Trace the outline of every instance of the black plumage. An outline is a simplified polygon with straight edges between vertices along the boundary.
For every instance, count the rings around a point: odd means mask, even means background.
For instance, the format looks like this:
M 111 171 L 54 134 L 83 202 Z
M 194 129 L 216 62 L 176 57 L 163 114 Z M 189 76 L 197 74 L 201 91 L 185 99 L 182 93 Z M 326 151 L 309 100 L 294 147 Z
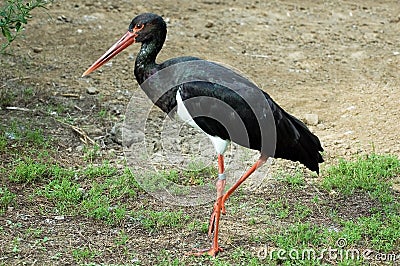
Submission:
M 270 157 L 281 158 L 300 162 L 313 171 L 319 173 L 319 163 L 324 162 L 320 153 L 323 149 L 319 140 L 302 122 L 282 109 L 269 95 L 243 76 L 228 68 L 215 63 L 192 57 L 179 57 L 168 60 L 160 64 L 156 64 L 156 58 L 164 43 L 167 32 L 166 24 L 160 16 L 150 13 L 146 13 L 138 16 L 133 19 L 126 34 L 118 41 L 83 74 L 83 77 L 101 66 L 132 43 L 141 43 L 141 48 L 136 58 L 134 72 L 136 79 L 147 96 L 162 110 L 170 116 L 176 113 L 190 124 L 199 128 L 209 136 L 218 154 L 218 179 L 216 185 L 217 197 L 209 224 L 209 235 L 213 234 L 213 242 L 211 248 L 195 253 L 199 256 L 205 252 L 213 256 L 222 250 L 218 244 L 218 232 L 220 215 L 225 213 L 224 203 L 235 190 L 259 167 Z M 242 177 L 225 192 L 225 180 L 223 155 L 229 140 L 248 148 L 260 151 L 260 157 L 250 169 L 244 173 Z
M 319 172 L 319 163 L 324 162 L 320 153 L 323 149 L 319 140 L 302 122 L 282 109 L 266 92 L 260 90 L 252 83 L 231 70 L 221 66 L 215 67 L 219 71 L 226 71 L 242 79 L 235 83 L 245 86 L 231 86 L 227 87 L 215 83 L 204 81 L 188 82 L 179 86 L 179 90 L 186 107 L 196 123 L 207 134 L 229 140 L 248 148 L 261 151 L 265 155 L 277 158 L 281 158 L 300 162 L 313 171 Z M 143 14 L 132 21 L 129 29 L 133 28 L 138 24 L 143 24 L 150 20 L 150 27 L 136 38 L 136 42 L 143 42 L 135 63 L 135 75 L 138 82 L 142 84 L 150 77 L 161 70 L 184 62 L 201 60 L 194 57 L 182 57 L 170 59 L 160 64 L 156 64 L 156 57 L 163 45 L 166 35 L 166 24 L 159 16 L 152 14 Z M 256 100 L 265 101 L 272 113 L 276 129 L 275 133 L 262 134 L 259 123 L 264 120 L 257 119 L 243 96 L 252 93 L 259 95 L 257 91 L 261 92 L 264 98 Z M 175 96 L 178 90 L 178 86 L 167 89 L 155 86 L 147 90 L 145 86 L 141 86 L 152 101 L 165 112 L 170 114 L 176 107 L 176 101 Z M 210 100 L 205 100 L 203 106 L 201 100 L 202 96 L 218 99 L 228 104 L 236 113 L 237 117 L 226 116 L 227 121 L 219 122 L 212 118 L 220 113 L 219 106 L 210 106 Z M 247 137 L 230 136 L 227 126 L 237 124 L 231 119 L 239 119 L 245 123 Z M 202 74 L 193 72 L 209 68 L 196 68 L 192 71 L 188 70 L 189 74 L 200 76 Z M 188 101 L 188 99 L 196 97 L 197 101 Z M 272 148 L 268 146 L 276 142 L 276 146 Z M 261 134 L 265 138 L 263 146 Z M 210 116 L 200 115 L 208 112 Z M 215 64 L 206 61 L 205 64 Z M 270 154 L 272 150 L 275 154 Z M 179 73 L 181 79 L 182 73 Z M 262 146 L 266 147 L 264 151 Z

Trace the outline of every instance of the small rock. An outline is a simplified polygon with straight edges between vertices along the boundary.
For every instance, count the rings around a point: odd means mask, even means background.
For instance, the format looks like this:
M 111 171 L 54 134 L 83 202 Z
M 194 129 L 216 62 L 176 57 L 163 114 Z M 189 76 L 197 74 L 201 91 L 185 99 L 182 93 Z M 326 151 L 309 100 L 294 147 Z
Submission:
M 81 152 L 84 148 L 84 146 L 82 145 L 80 145 L 75 148 L 75 149 L 77 152 Z
M 33 52 L 35 53 L 39 53 L 43 51 L 43 48 L 39 47 L 33 47 Z
M 318 115 L 316 114 L 305 114 L 304 119 L 306 124 L 311 125 L 317 125 L 319 121 Z
M 97 88 L 95 87 L 91 87 L 87 88 L 87 93 L 93 95 L 98 93 L 99 92 Z
M 72 19 L 65 16 L 66 15 L 60 15 L 62 16 L 58 16 L 57 19 L 57 20 L 68 23 L 72 22 Z
M 348 111 L 350 111 L 356 109 L 356 107 L 354 106 L 350 106 L 345 109 Z
M 63 220 L 66 218 L 62 215 L 58 216 L 55 216 L 54 219 L 57 220 Z
M 5 136 L 9 139 L 11 140 L 15 140 L 17 138 L 15 133 L 13 132 L 5 132 Z
M 214 23 L 210 21 L 208 21 L 205 25 L 206 28 L 210 28 L 214 26 Z

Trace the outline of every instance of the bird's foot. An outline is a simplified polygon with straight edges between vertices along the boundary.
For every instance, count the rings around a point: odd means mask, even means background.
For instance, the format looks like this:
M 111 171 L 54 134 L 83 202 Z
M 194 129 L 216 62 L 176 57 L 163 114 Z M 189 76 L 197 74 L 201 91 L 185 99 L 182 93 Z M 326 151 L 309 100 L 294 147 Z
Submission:
M 197 256 L 201 256 L 207 254 L 210 256 L 215 257 L 218 253 L 223 251 L 223 249 L 221 247 L 217 246 L 216 247 L 212 247 L 208 249 L 198 250 L 195 252 L 190 253 L 190 255 Z
M 208 236 L 211 238 L 214 232 L 215 222 L 218 215 L 219 218 L 220 213 L 225 214 L 226 214 L 226 210 L 224 205 L 224 201 L 222 200 L 222 196 L 221 198 L 217 199 L 214 205 L 213 211 L 210 217 L 209 225 L 208 230 Z

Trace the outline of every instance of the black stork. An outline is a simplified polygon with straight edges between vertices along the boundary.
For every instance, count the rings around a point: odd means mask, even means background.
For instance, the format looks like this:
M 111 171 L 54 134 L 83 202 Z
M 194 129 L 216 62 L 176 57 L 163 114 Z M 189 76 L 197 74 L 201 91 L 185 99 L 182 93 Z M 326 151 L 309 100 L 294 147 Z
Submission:
M 156 58 L 166 40 L 167 28 L 165 21 L 158 15 L 150 13 L 144 13 L 134 18 L 130 24 L 127 33 L 119 40 L 102 56 L 81 75 L 85 76 L 103 65 L 113 57 L 133 43 L 141 43 L 141 48 L 136 58 L 134 72 L 136 80 L 155 105 L 168 114 L 177 109 L 178 116 L 191 125 L 203 131 L 211 140 L 217 152 L 219 174 L 216 184 L 217 196 L 210 219 L 208 232 L 209 237 L 213 237 L 211 248 L 194 253 L 196 255 L 207 254 L 214 256 L 223 249 L 218 244 L 218 234 L 220 215 L 226 213 L 224 203 L 235 190 L 258 168 L 270 157 L 281 158 L 300 162 L 312 171 L 319 172 L 319 164 L 324 161 L 320 153 L 323 149 L 318 138 L 299 120 L 285 111 L 266 93 L 253 84 L 247 85 L 252 88 L 232 88 L 210 81 L 189 81 L 171 88 L 161 88 L 163 83 L 158 83 L 157 87 L 152 87 L 150 92 L 148 87 L 144 88 L 145 81 L 164 69 L 181 63 L 204 62 L 194 57 L 179 57 L 168 60 L 160 64 L 156 64 Z M 231 187 L 225 192 L 224 158 L 223 154 L 230 141 L 234 142 L 251 149 L 260 151 L 260 157 L 248 171 Z M 240 120 L 245 129 L 246 136 L 239 136 L 235 129 L 227 129 L 234 119 Z M 268 124 L 268 117 L 273 123 L 274 134 L 262 134 L 261 129 L 264 122 Z M 274 153 L 264 150 L 262 144 L 274 141 Z M 218 118 L 205 116 L 204 110 L 217 109 L 214 113 Z M 261 115 L 254 112 L 251 105 L 262 106 Z M 199 69 L 189 64 L 184 71 L 195 72 Z M 219 101 L 204 101 L 198 96 L 203 96 L 209 99 L 215 99 Z M 218 102 L 225 104 L 230 108 L 218 108 Z M 151 96 L 158 90 L 160 94 L 157 98 Z M 246 102 L 246 97 L 254 101 L 250 104 Z M 219 66 L 215 63 L 210 64 L 214 66 Z M 207 68 L 200 71 L 207 72 Z M 271 116 L 264 114 L 270 112 Z M 241 140 L 248 138 L 247 142 Z M 213 74 L 211 68 L 209 74 Z M 178 75 L 174 72 L 170 75 Z M 253 97 L 255 93 L 258 97 Z

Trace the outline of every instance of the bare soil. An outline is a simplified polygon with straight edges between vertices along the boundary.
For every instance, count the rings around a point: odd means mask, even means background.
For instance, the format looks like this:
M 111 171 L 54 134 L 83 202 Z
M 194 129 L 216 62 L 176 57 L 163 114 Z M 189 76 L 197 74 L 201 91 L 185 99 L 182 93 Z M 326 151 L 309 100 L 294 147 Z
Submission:
M 124 33 L 133 17 L 144 12 L 158 13 L 166 19 L 168 26 L 168 37 L 158 61 L 184 55 L 191 55 L 233 66 L 249 77 L 290 113 L 302 119 L 308 114 L 318 114 L 318 124 L 309 126 L 322 141 L 325 151 L 323 168 L 343 157 L 349 158 L 357 154 L 373 152 L 400 155 L 400 140 L 397 132 L 400 118 L 400 4 L 396 1 L 231 1 L 224 0 L 182 1 L 178 4 L 172 1 L 78 1 L 56 1 L 45 10 L 36 10 L 22 37 L 15 42 L 9 54 L 0 55 L 1 68 L 0 89 L 2 100 L 0 112 L 2 126 L 10 126 L 13 121 L 27 120 L 57 141 L 57 162 L 69 167 L 78 167 L 84 164 L 82 148 L 85 135 L 99 143 L 103 157 L 119 165 L 124 156 L 120 141 L 113 133 L 113 127 L 123 121 L 125 110 L 132 98 L 140 90 L 133 75 L 133 62 L 139 46 L 133 46 L 88 78 L 81 78 L 82 73 Z M 138 260 L 145 265 L 155 261 L 161 249 L 177 256 L 193 248 L 209 245 L 203 232 L 168 228 L 151 233 L 133 223 L 121 224 L 131 239 L 125 251 L 115 248 L 114 238 L 118 228 L 107 226 L 103 222 L 75 216 L 60 220 L 38 214 L 37 205 L 27 199 L 33 188 L 17 186 L 7 182 L 6 176 L 1 179 L 18 197 L 18 207 L 8 212 L 6 217 L 0 217 L 0 224 L 9 234 L 0 247 L 0 264 L 74 264 L 74 259 L 64 251 L 77 246 L 85 246 L 102 252 L 103 256 L 96 259 L 98 263 L 133 263 Z M 251 231 L 262 225 L 262 221 L 248 231 L 247 213 L 230 214 L 223 217 L 221 243 L 228 250 L 240 245 L 251 251 L 258 247 L 247 239 Z M 246 194 L 241 200 L 249 201 L 259 198 L 273 200 L 282 196 L 298 200 L 313 209 L 312 222 L 328 225 L 332 222 L 310 200 L 306 191 L 288 191 L 268 179 L 263 189 Z M 23 250 L 14 258 L 9 249 L 13 238 L 28 227 L 46 227 L 46 234 L 51 240 L 46 245 L 46 250 Z M 338 214 L 348 218 L 368 214 L 370 207 L 377 205 L 360 196 L 339 202 L 350 207 Z M 157 209 L 174 209 L 144 194 L 141 202 L 131 203 Z M 187 213 L 207 221 L 211 205 L 183 209 Z M 76 127 L 85 131 L 84 136 L 69 126 L 58 122 L 53 118 L 69 116 Z M 33 97 L 27 97 L 24 93 L 27 87 L 33 89 Z M 2 155 L 3 167 L 12 159 Z M 321 192 L 320 197 L 329 201 L 332 196 Z M 137 257 L 125 258 L 127 253 L 136 253 Z M 31 110 L 9 110 L 10 106 Z M 104 117 L 97 115 L 104 110 L 108 114 Z M 89 88 L 95 88 L 94 94 L 87 93 Z M 26 241 L 35 245 L 33 236 Z M 64 254 L 62 258 L 54 259 L 60 253 Z M 17 227 L 9 226 L 18 223 Z

